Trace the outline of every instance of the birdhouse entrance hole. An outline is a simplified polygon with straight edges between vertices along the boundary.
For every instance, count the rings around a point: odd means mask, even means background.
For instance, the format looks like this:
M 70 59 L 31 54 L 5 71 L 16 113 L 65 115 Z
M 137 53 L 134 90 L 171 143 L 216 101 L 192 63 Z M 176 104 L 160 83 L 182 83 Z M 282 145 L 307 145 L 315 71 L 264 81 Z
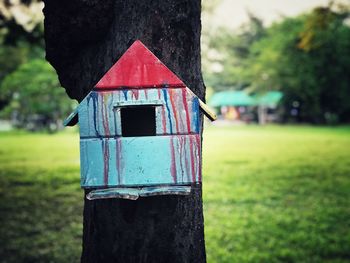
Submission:
M 125 137 L 148 136 L 156 136 L 156 125 L 155 106 L 136 106 L 134 107 L 125 107 L 121 108 L 121 118 L 122 136 Z

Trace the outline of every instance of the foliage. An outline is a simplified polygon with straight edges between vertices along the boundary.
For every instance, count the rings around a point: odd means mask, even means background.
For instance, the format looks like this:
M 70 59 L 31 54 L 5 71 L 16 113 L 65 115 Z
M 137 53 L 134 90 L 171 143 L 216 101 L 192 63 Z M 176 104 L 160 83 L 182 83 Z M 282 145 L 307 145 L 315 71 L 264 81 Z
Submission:
M 203 178 L 203 190 L 206 246 L 208 262 L 348 262 L 350 258 L 350 213 L 349 206 L 350 194 L 349 190 L 350 184 L 350 127 L 328 128 L 315 127 L 271 126 L 262 127 L 252 126 L 223 128 L 213 127 L 206 128 L 204 133 Z M 81 253 L 83 194 L 79 184 L 79 134 L 68 132 L 53 135 L 18 133 L 0 133 L 0 212 L 0 257 L 3 262 L 78 262 Z
M 285 105 L 289 110 L 295 102 L 299 105 L 299 120 L 317 123 L 323 122 L 348 121 L 350 112 L 350 77 L 348 73 L 350 69 L 350 56 L 348 51 L 350 47 L 350 28 L 344 22 L 346 15 L 342 13 L 335 13 L 329 8 L 317 8 L 312 13 L 294 18 L 289 18 L 280 23 L 275 24 L 268 29 L 266 37 L 252 46 L 252 52 L 247 65 L 249 66 L 247 77 L 251 82 L 251 86 L 257 89 L 279 89 L 285 93 Z
M 0 3 L 0 66 L 1 70 L 0 75 L 0 93 L 4 93 L 4 85 L 1 84 L 5 77 L 13 72 L 21 65 L 28 62 L 31 59 L 39 58 L 44 59 L 44 50 L 43 29 L 41 8 L 43 4 L 39 1 L 35 0 L 24 1 L 16 0 L 11 1 L 5 1 Z M 12 96 L 1 94 L 0 97 L 0 111 L 2 111 L 11 102 Z M 1 116 L 7 116 L 6 112 L 0 112 Z M 12 107 L 7 107 L 8 112 Z
M 234 86 L 239 89 L 241 89 L 249 85 L 250 81 L 245 78 L 246 62 L 250 54 L 250 48 L 254 43 L 262 38 L 265 34 L 265 30 L 261 19 L 253 14 L 249 12 L 249 22 L 243 25 L 238 31 L 238 33 L 232 32 L 225 28 L 221 28 L 213 33 L 213 34 L 210 38 L 209 45 L 209 49 L 204 56 L 207 64 L 204 64 L 205 79 L 207 84 L 217 90 L 224 90 L 228 87 Z
M 33 0 L 22 2 L 18 0 L 11 1 L 6 1 L 0 4 L 0 65 L 1 69 L 0 76 L 0 83 L 6 75 L 14 71 L 18 66 L 32 58 L 44 58 L 44 46 L 43 33 L 42 14 L 40 10 L 43 4 L 39 1 Z
M 202 12 L 206 13 L 211 14 L 213 13 L 215 9 L 222 0 L 203 0 L 202 3 Z
M 217 90 L 231 88 L 240 89 L 248 87 L 250 91 L 282 90 L 284 94 L 284 107 L 287 114 L 292 110 L 297 111 L 297 120 L 302 122 L 323 123 L 333 123 L 350 121 L 350 74 L 350 56 L 349 52 L 350 46 L 349 7 L 338 8 L 331 6 L 315 8 L 312 12 L 291 18 L 286 18 L 264 29 L 262 21 L 250 14 L 250 22 L 246 27 L 242 27 L 239 33 L 233 33 L 221 30 L 212 38 L 211 47 L 219 53 L 213 63 L 220 63 L 222 67 L 218 72 L 209 72 L 207 67 L 203 67 L 207 72 L 207 81 Z
M 1 84 L 0 91 L 1 89 L 0 97 L 5 100 L 11 99 L 10 103 L 5 109 L 3 114 L 17 114 L 16 119 L 18 119 L 18 126 L 34 130 L 41 128 L 57 129 L 59 124 L 57 122 L 61 120 L 72 110 L 72 105 L 67 104 L 67 97 L 63 89 L 60 88 L 56 73 L 48 63 L 40 59 L 33 59 L 27 63 L 23 64 L 14 72 L 6 76 Z
M 18 42 L 25 42 L 29 43 L 43 46 L 43 15 L 41 11 L 43 7 L 43 3 L 39 0 L 13 0 L 9 1 L 4 1 L 0 2 L 0 42 L 6 45 L 12 46 L 17 45 Z

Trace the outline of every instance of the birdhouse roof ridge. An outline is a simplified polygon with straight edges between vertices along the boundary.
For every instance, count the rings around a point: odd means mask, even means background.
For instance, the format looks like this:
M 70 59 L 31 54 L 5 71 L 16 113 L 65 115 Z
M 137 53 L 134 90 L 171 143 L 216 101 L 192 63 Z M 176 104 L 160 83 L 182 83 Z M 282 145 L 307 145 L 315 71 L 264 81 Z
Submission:
M 158 88 L 166 86 L 171 87 L 185 87 L 183 81 L 159 60 L 140 40 L 136 40 L 125 52 L 120 58 L 106 73 L 95 86 L 95 90 L 104 89 L 139 88 Z

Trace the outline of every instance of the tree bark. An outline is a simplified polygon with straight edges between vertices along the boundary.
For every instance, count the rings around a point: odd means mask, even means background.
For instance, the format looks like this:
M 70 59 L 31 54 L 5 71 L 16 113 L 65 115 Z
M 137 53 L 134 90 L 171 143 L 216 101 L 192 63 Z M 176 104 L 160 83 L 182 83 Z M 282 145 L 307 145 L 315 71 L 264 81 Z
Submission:
M 56 70 L 62 85 L 71 98 L 81 101 L 104 74 L 120 57 L 135 40 L 139 39 L 195 93 L 204 100 L 205 91 L 201 73 L 200 50 L 200 34 L 201 28 L 200 17 L 201 7 L 200 0 L 159 0 L 155 1 L 143 0 L 59 0 L 44 0 L 46 57 Z M 83 250 L 80 262 L 206 262 L 202 202 L 202 185 L 196 185 L 189 196 L 161 196 L 141 198 L 136 201 L 114 199 L 89 201 L 85 199 L 84 211 Z

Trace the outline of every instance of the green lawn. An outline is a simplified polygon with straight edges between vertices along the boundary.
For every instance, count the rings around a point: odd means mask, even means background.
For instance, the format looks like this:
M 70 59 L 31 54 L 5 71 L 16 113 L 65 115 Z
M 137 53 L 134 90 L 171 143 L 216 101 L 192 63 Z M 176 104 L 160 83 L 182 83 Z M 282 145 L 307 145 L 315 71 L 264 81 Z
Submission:
M 208 262 L 350 262 L 350 127 L 331 128 L 266 126 L 268 127 L 245 126 L 224 128 L 208 127 L 204 135 L 204 193 L 205 233 Z M 78 262 L 81 248 L 82 220 L 82 202 L 83 194 L 79 185 L 79 142 L 77 134 L 70 132 L 54 135 L 20 133 L 0 133 L 0 262 Z

